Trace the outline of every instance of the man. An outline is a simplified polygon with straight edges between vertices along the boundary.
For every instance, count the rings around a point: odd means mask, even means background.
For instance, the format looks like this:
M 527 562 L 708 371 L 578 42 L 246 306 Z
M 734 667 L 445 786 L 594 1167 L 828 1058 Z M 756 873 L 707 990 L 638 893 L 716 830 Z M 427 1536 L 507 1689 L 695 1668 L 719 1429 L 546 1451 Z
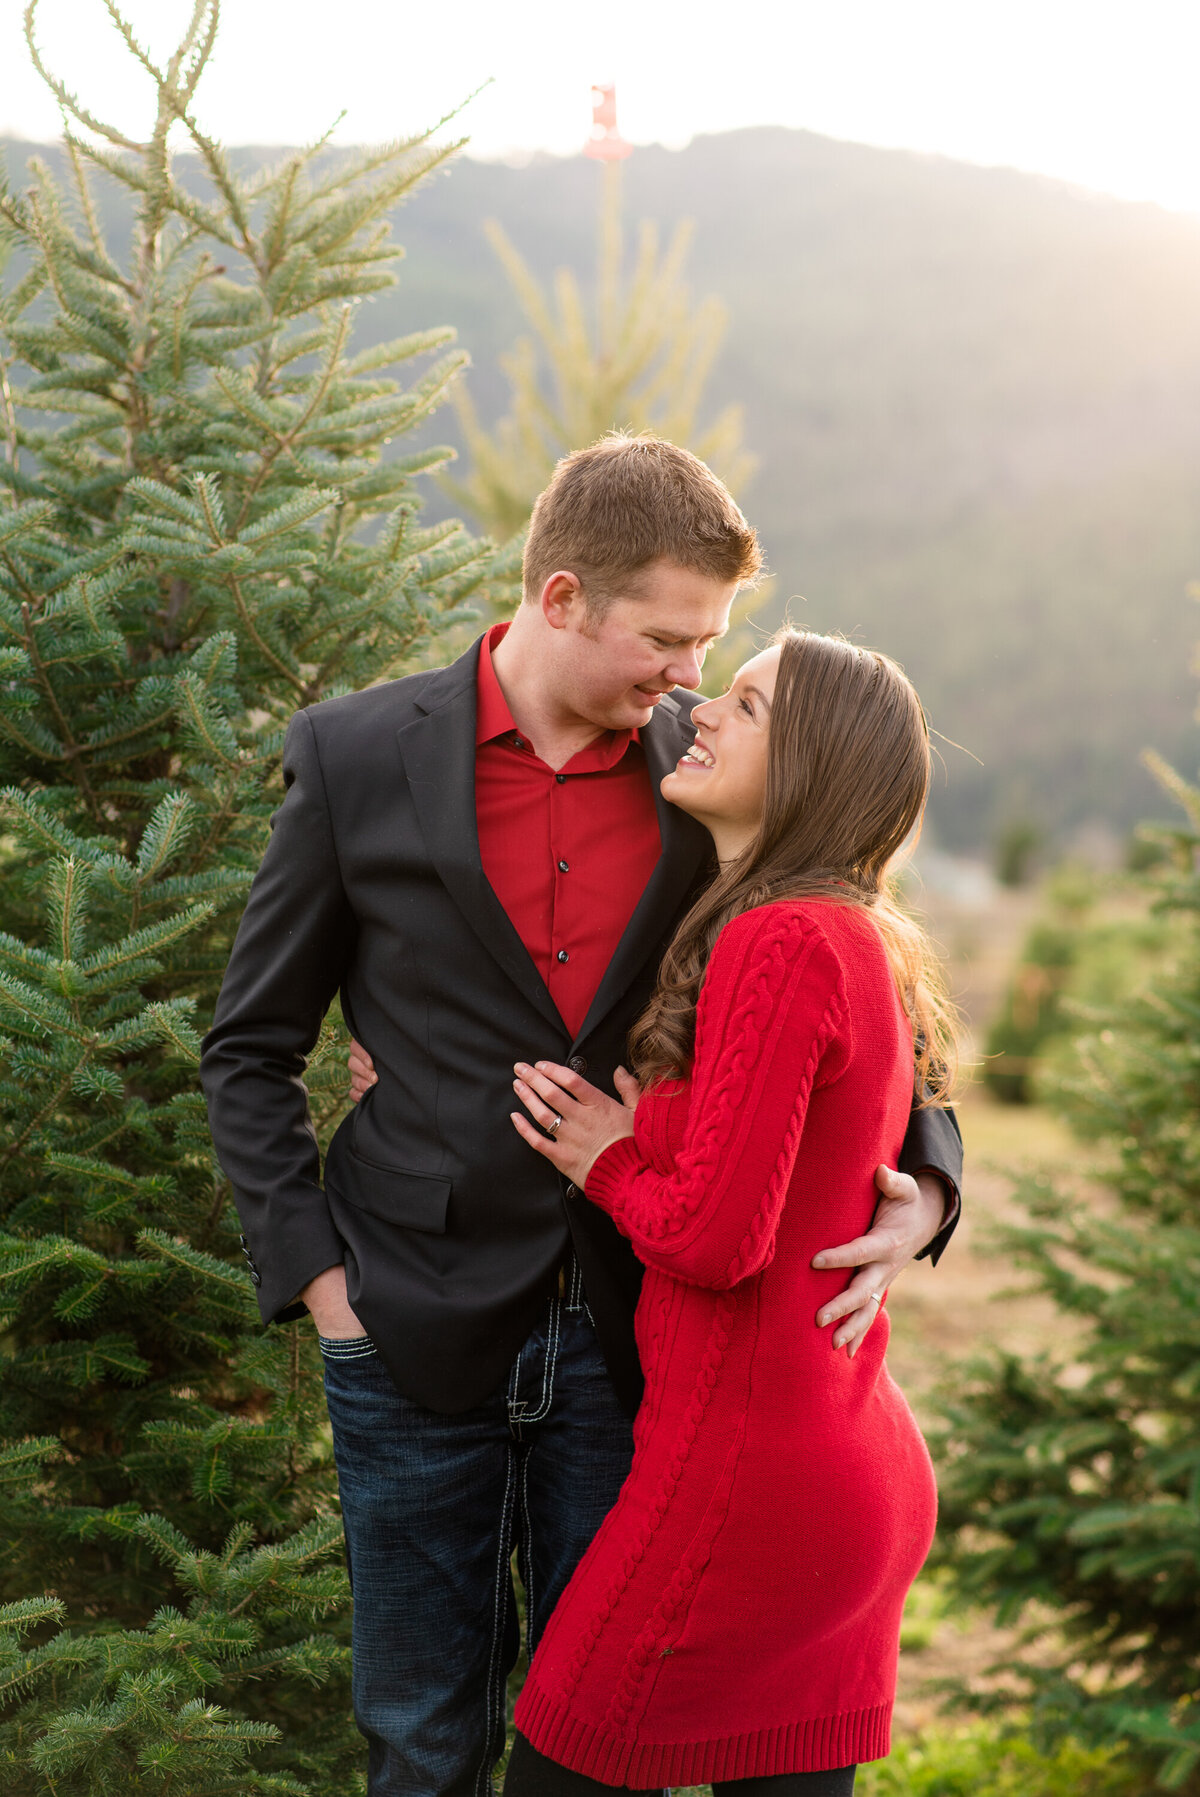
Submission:
M 707 647 L 724 631 L 734 594 L 761 566 L 757 540 L 729 495 L 702 462 L 662 440 L 616 436 L 564 460 L 535 509 L 526 548 L 523 605 L 451 667 L 319 704 L 292 720 L 284 752 L 286 794 L 235 945 L 201 1066 L 218 1155 L 234 1187 L 265 1321 L 311 1313 L 321 1338 L 355 1602 L 354 1708 L 369 1745 L 370 1794 L 485 1795 L 503 1738 L 503 1695 L 518 1643 L 508 1562 L 518 1547 L 532 1644 L 627 1472 L 640 1379 L 632 1323 L 641 1269 L 609 1220 L 523 1143 L 509 1120 L 514 1061 L 563 1061 L 607 1088 L 676 922 L 708 868 L 707 834 L 660 798 L 659 782 L 692 740 L 688 720 Z M 820 1320 L 842 1319 L 835 1339 L 857 1340 L 876 1314 L 869 1298 L 928 1243 L 935 1257 L 953 1225 L 961 1152 L 952 1119 L 915 1110 L 901 1164 L 923 1179 L 891 1178 L 873 1232 L 824 1259 L 861 1270 Z M 350 1028 L 374 1058 L 377 1080 L 330 1144 L 323 1185 L 301 1077 L 326 1009 L 337 992 Z

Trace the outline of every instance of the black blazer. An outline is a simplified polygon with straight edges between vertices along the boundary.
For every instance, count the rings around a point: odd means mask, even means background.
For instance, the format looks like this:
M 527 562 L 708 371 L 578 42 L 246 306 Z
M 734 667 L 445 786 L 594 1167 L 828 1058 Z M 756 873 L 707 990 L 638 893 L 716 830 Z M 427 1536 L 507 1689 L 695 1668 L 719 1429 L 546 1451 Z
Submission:
M 294 716 L 284 745 L 285 794 L 237 936 L 200 1066 L 218 1158 L 233 1186 L 264 1320 L 285 1321 L 304 1313 L 295 1296 L 322 1269 L 345 1262 L 349 1300 L 404 1394 L 447 1414 L 474 1406 L 498 1386 L 537 1319 L 572 1242 L 607 1363 L 623 1403 L 635 1409 L 642 1385 L 631 1325 L 642 1269 L 609 1218 L 573 1190 L 512 1129 L 512 1064 L 517 1058 L 566 1061 L 608 1090 L 631 1023 L 648 997 L 663 950 L 708 858 L 708 833 L 661 798 L 658 783 L 691 740 L 692 693 L 663 698 L 641 735 L 657 807 L 664 850 L 574 1041 L 482 869 L 474 814 L 477 643 L 452 666 L 321 703 Z M 322 1173 L 302 1076 L 328 1005 L 339 992 L 346 1021 L 374 1058 L 379 1081 L 337 1128 Z M 962 1155 L 954 1120 L 941 1111 L 914 1111 L 903 1165 L 936 1167 L 957 1187 Z

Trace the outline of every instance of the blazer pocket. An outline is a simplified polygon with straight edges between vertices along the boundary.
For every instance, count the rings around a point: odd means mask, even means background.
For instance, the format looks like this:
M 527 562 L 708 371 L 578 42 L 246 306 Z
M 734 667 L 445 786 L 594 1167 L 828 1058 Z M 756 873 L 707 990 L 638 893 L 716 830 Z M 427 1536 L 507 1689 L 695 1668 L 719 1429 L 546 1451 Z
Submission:
M 435 1234 L 445 1234 L 451 1186 L 450 1178 L 385 1166 L 366 1160 L 351 1148 L 343 1163 L 343 1178 L 335 1183 L 342 1197 L 354 1206 L 390 1223 Z

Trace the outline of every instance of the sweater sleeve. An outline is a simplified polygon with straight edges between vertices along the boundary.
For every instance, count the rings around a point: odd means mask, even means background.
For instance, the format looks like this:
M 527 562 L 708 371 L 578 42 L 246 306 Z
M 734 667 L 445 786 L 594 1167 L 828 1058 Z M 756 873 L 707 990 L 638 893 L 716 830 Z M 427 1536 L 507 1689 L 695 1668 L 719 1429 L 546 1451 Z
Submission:
M 819 925 L 794 906 L 768 905 L 737 917 L 721 932 L 707 968 L 699 1002 L 687 1135 L 671 1173 L 655 1172 L 637 1135 L 612 1145 L 597 1158 L 586 1183 L 587 1196 L 610 1214 L 643 1261 L 689 1283 L 723 1289 L 762 1271 L 774 1255 L 776 1233 L 812 1090 L 837 1078 L 846 1065 L 848 1018 L 841 966 Z

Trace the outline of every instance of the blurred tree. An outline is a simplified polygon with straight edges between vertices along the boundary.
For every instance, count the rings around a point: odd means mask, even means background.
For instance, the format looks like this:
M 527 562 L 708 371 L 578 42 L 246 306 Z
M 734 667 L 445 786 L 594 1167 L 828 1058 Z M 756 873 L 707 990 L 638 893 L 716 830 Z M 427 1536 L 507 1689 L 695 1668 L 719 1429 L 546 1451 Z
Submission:
M 483 529 L 502 542 L 524 532 L 534 502 L 561 456 L 592 443 L 610 429 L 651 430 L 695 452 L 735 491 L 749 478 L 755 464 L 742 445 L 741 408 L 729 406 L 707 425 L 697 423 L 705 386 L 727 326 L 726 308 L 712 295 L 695 304 L 681 276 L 693 229 L 681 222 L 664 252 L 653 222 L 642 222 L 632 272 L 625 278 L 620 164 L 602 167 L 594 306 L 591 317 L 575 272 L 559 268 L 551 297 L 497 222 L 489 221 L 484 229 L 535 336 L 520 338 L 501 362 L 510 387 L 510 409 L 490 430 L 481 424 L 465 384 L 454 393 L 471 466 L 461 481 L 444 475 L 440 483 Z
M 1082 928 L 1095 900 L 1092 882 L 1069 869 L 1066 876 L 1050 882 L 1046 914 L 1035 923 L 1025 942 L 1003 1002 L 989 1030 L 985 1046 L 984 1080 L 989 1092 L 1006 1104 L 1033 1102 L 1035 1059 L 1048 1043 L 1066 1027 L 1062 1001 L 1078 958 Z
M 261 1331 L 226 1185 L 213 1160 L 194 1067 L 237 917 L 278 797 L 282 728 L 294 708 L 393 674 L 425 655 L 485 575 L 488 555 L 456 522 L 422 529 L 413 476 L 446 460 L 443 450 L 382 455 L 435 409 L 464 360 L 443 328 L 351 353 L 355 305 L 394 281 L 387 214 L 455 148 L 421 137 L 315 163 L 320 144 L 244 180 L 195 120 L 193 95 L 214 47 L 220 0 L 194 0 L 183 41 L 159 68 L 112 0 L 107 11 L 158 92 L 155 121 L 145 142 L 98 118 L 51 74 L 34 43 L 36 0 L 25 15 L 31 55 L 64 109 L 71 195 L 35 163 L 27 193 L 0 192 L 0 217 L 16 248 L 14 283 L 0 296 L 0 759 L 5 819 L 0 915 L 0 1598 L 0 1786 L 9 1795 L 348 1793 L 361 1789 L 348 1697 L 347 1595 L 316 1348 L 303 1327 Z M 109 246 L 98 223 L 94 183 L 109 178 L 132 196 L 136 223 L 127 255 Z M 317 1053 L 313 1120 L 323 1129 L 343 1103 L 340 1064 L 323 1077 Z M 206 182 L 182 185 L 167 146 L 177 132 L 199 156 Z M 407 384 L 392 372 L 434 355 Z
M 1015 1686 L 1031 1699 L 1039 1737 L 1121 1744 L 1170 1790 L 1200 1792 L 1200 1306 L 1200 793 L 1159 762 L 1157 774 L 1183 807 L 1187 822 L 1168 837 L 1172 865 L 1146 877 L 1170 932 L 1171 949 L 1141 995 L 1095 1015 L 1061 1091 L 1077 1133 L 1103 1143 L 1105 1201 L 1032 1177 L 1018 1189 L 1030 1221 L 999 1232 L 997 1247 L 1027 1269 L 1060 1311 L 1065 1347 L 1035 1358 L 995 1354 L 956 1372 L 940 1446 L 944 1552 L 963 1596 L 995 1604 L 1000 1619 L 1011 1623 L 1031 1605 L 1053 1605 L 1063 1649 L 1041 1664 L 1006 1666 L 1009 1701 Z
M 1014 820 L 1005 825 L 999 833 L 995 847 L 996 877 L 1001 884 L 1010 887 L 1019 887 L 1028 883 L 1032 875 L 1034 858 L 1044 838 L 1041 830 L 1029 820 Z
M 755 462 L 743 447 L 741 408 L 729 405 L 706 425 L 699 422 L 705 386 L 727 326 L 726 309 L 713 295 L 695 304 L 681 274 L 693 231 L 687 222 L 678 225 L 664 251 L 653 222 L 642 222 L 631 273 L 625 274 L 620 164 L 610 161 L 599 170 L 600 202 L 594 305 L 589 309 L 576 273 L 559 268 L 550 294 L 497 223 L 489 220 L 484 229 L 533 332 L 500 359 L 510 388 L 509 410 L 490 429 L 481 423 L 465 382 L 454 390 L 469 467 L 461 478 L 441 475 L 440 486 L 481 528 L 504 545 L 510 584 L 499 600 L 497 615 L 506 615 L 520 599 L 520 555 L 532 507 L 561 457 L 594 442 L 610 429 L 650 430 L 690 449 L 709 464 L 734 492 L 750 478 Z M 737 632 L 736 659 L 753 651 Z M 765 601 L 759 590 L 753 607 Z
M 1027 936 L 1009 986 L 986 1038 L 984 1081 L 990 1092 L 1003 1103 L 1035 1103 L 1063 1055 L 1069 1056 L 1071 1040 L 1085 1029 L 1091 1008 L 1124 998 L 1142 983 L 1164 951 L 1170 933 L 1162 917 L 1150 913 L 1143 888 L 1135 881 L 1102 875 L 1085 864 L 1067 862 L 1047 879 L 1042 913 Z

